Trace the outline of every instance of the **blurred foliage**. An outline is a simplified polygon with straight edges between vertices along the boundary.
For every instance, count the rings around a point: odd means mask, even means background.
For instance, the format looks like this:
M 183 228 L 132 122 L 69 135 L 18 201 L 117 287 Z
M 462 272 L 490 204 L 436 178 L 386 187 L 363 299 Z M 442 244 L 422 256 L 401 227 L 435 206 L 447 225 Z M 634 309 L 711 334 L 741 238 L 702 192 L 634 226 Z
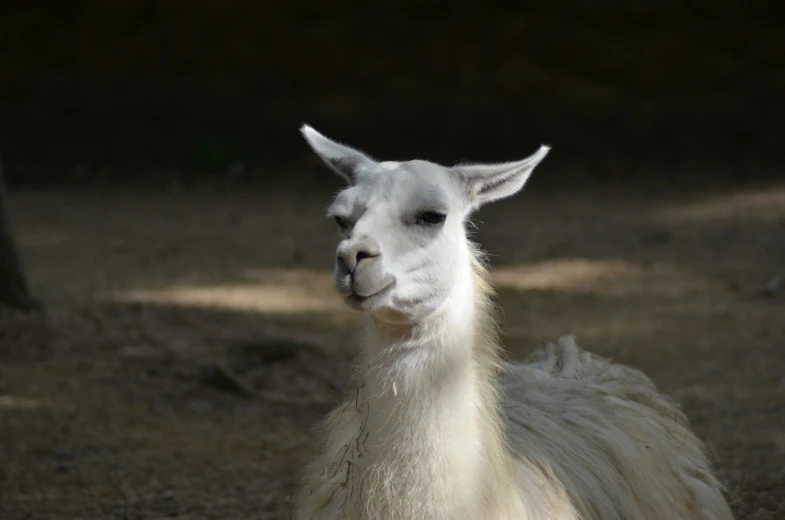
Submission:
M 0 100 L 18 112 L 22 103 L 31 106 L 4 123 L 22 127 L 31 119 L 41 118 L 64 98 L 81 100 L 72 111 L 94 111 L 83 119 L 104 117 L 109 110 L 101 101 L 129 91 L 137 98 L 163 98 L 172 113 L 162 114 L 161 119 L 185 118 L 211 102 L 222 104 L 259 99 L 271 106 L 317 106 L 325 117 L 341 118 L 366 107 L 361 101 L 389 95 L 422 102 L 447 100 L 458 109 L 491 100 L 511 111 L 529 112 L 554 108 L 586 118 L 607 118 L 620 111 L 631 118 L 630 132 L 665 113 L 698 117 L 721 113 L 744 117 L 773 110 L 767 103 L 785 101 L 785 37 L 770 2 L 679 0 L 610 2 L 606 0 L 483 2 L 422 0 L 366 2 L 355 0 L 316 1 L 200 0 L 71 0 L 7 0 L 0 9 Z M 29 131 L 36 136 L 75 116 L 70 112 L 44 127 Z
M 785 89 L 785 36 L 763 2 L 672 1 L 486 2 L 479 7 L 466 2 L 420 1 L 367 3 L 356 0 L 268 2 L 249 0 L 154 0 L 73 1 L 34 0 L 4 5 L 0 14 L 0 48 L 4 49 L 1 87 L 5 93 L 20 92 L 50 75 L 69 75 L 93 90 L 136 77 L 206 77 L 235 89 L 264 82 L 269 92 L 333 96 L 359 95 L 387 89 L 448 90 L 470 95 L 482 92 L 503 96 L 514 104 L 554 98 L 567 102 L 612 101 L 620 92 L 653 100 L 672 99 L 709 106 L 740 81 L 767 89 Z
M 203 161 L 205 166 L 209 169 L 219 169 L 224 170 L 240 159 L 242 155 L 239 149 L 231 141 L 227 140 L 213 138 L 206 141 L 203 146 Z

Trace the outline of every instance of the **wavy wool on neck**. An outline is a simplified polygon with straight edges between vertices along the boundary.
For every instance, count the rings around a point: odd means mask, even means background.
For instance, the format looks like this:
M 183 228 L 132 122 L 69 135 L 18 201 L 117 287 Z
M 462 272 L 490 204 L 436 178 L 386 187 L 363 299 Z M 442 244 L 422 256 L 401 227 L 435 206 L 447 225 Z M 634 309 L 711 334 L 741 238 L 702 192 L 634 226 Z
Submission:
M 329 139 L 305 125 L 304 137 L 326 165 L 345 178 L 349 185 L 336 196 L 327 214 L 337 222 L 340 234 L 334 269 L 336 288 L 347 304 L 365 315 L 360 356 L 348 397 L 321 424 L 319 453 L 306 469 L 293 503 L 294 520 L 732 520 L 732 515 L 699 439 L 693 434 L 683 413 L 638 370 L 606 361 L 579 348 L 572 336 L 565 336 L 541 350 L 523 364 L 503 360 L 493 295 L 482 253 L 467 237 L 466 226 L 470 215 L 482 205 L 517 193 L 550 149 L 544 146 L 522 161 L 485 165 L 473 164 L 444 167 L 428 161 L 379 162 L 360 151 Z

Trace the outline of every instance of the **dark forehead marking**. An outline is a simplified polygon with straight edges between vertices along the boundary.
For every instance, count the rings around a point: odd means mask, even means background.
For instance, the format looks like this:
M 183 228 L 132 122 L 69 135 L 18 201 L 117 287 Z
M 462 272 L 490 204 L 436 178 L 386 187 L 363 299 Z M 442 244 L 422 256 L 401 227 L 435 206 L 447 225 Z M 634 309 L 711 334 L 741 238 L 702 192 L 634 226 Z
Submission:
M 413 208 L 429 207 L 446 209 L 449 203 L 445 188 L 439 185 L 439 181 L 435 179 L 426 181 L 422 178 L 406 183 L 409 185 L 402 187 L 404 194 L 405 205 Z
M 452 187 L 449 176 L 435 164 L 419 160 L 415 160 L 403 163 L 402 168 L 406 173 L 403 177 L 407 180 L 402 182 L 402 189 L 406 191 L 406 197 L 411 204 L 423 206 L 429 205 L 436 207 L 447 208 L 449 204 L 449 191 Z
M 397 168 L 380 171 L 363 179 L 359 183 L 340 192 L 336 195 L 327 213 L 352 212 L 360 206 L 367 207 L 383 201 L 387 203 L 394 201 L 407 210 L 432 209 L 449 209 L 450 198 L 451 179 L 436 167 L 424 161 L 413 161 L 406 163 L 399 163 Z

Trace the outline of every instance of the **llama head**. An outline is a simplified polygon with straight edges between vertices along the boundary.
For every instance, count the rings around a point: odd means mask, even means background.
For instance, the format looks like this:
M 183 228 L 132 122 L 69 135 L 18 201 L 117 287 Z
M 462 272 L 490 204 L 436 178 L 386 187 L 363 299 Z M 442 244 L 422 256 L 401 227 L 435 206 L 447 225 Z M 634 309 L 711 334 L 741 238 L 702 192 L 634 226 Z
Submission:
M 378 161 L 358 150 L 329 139 L 306 124 L 300 130 L 309 144 L 326 165 L 345 179 L 349 185 L 337 194 L 327 213 L 338 225 L 340 232 L 334 269 L 336 289 L 352 308 L 368 312 L 385 321 L 402 323 L 414 323 L 424 320 L 449 300 L 454 288 L 471 281 L 470 252 L 465 227 L 466 219 L 474 210 L 487 203 L 514 195 L 522 188 L 533 170 L 550 150 L 546 145 L 525 160 L 496 164 L 476 164 L 445 167 L 425 160 L 413 160 L 402 162 Z

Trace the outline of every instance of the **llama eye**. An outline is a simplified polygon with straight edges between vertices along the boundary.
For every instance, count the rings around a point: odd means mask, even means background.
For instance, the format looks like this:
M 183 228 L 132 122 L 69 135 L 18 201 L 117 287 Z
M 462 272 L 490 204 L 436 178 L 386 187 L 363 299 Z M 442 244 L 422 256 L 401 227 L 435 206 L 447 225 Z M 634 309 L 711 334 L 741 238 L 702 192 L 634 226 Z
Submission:
M 417 223 L 423 225 L 436 225 L 440 224 L 444 222 L 446 218 L 446 214 L 430 211 L 425 212 L 418 216 Z
M 337 224 L 341 230 L 345 230 L 349 227 L 348 224 L 345 219 L 339 216 L 335 216 L 334 219 Z

